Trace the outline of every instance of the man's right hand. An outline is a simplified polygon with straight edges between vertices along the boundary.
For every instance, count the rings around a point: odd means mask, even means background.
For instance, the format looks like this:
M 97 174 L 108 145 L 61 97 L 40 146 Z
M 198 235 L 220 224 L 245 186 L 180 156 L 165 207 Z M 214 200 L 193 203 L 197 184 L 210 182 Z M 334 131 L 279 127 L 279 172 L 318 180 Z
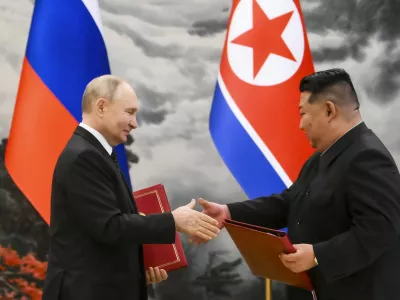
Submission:
M 195 205 L 195 200 L 193 199 L 189 204 L 180 207 L 171 212 L 174 218 L 177 231 L 187 234 L 187 235 L 195 237 L 203 242 L 206 242 L 217 236 L 219 232 L 218 223 L 216 220 L 209 216 L 193 209 Z
M 223 223 L 224 219 L 230 219 L 231 217 L 229 210 L 227 206 L 228 205 L 223 205 L 207 201 L 202 198 L 199 199 L 199 203 L 203 208 L 202 214 L 203 213 L 209 216 L 214 219 L 218 222 L 218 228 L 221 229 L 224 227 Z M 189 241 L 194 243 L 196 244 L 203 243 L 204 241 L 194 236 L 190 237 Z
M 203 207 L 203 211 L 201 212 L 209 216 L 214 219 L 218 222 L 218 228 L 221 229 L 224 227 L 223 224 L 224 219 L 230 219 L 231 217 L 229 210 L 227 206 L 228 205 L 223 205 L 212 202 L 207 201 L 202 198 L 199 198 L 199 204 Z

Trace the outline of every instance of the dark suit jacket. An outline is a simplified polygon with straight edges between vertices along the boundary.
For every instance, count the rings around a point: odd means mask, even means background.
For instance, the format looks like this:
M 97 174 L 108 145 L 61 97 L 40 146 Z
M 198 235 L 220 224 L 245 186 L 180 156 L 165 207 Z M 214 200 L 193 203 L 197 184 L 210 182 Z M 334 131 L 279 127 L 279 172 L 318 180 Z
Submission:
M 145 275 L 142 256 L 142 244 L 161 243 L 175 243 L 175 223 L 171 213 L 143 216 L 139 215 L 131 191 L 118 170 L 116 165 L 99 141 L 85 129 L 78 127 L 58 159 L 53 177 L 51 201 L 50 244 L 47 275 L 44 288 L 43 300 L 108 300 L 112 299 L 125 300 L 147 299 Z
M 313 268 L 309 272 L 319 300 L 398 300 L 400 295 L 400 176 L 396 165 L 389 152 L 373 132 L 363 122 L 346 134 L 322 155 L 315 153 L 304 165 L 297 180 L 281 194 L 230 204 L 228 206 L 233 219 L 273 228 L 281 228 L 288 227 L 288 234 L 292 243 L 305 243 L 313 245 L 319 265 Z M 297 289 L 289 289 L 292 300 L 312 299 L 310 293 Z

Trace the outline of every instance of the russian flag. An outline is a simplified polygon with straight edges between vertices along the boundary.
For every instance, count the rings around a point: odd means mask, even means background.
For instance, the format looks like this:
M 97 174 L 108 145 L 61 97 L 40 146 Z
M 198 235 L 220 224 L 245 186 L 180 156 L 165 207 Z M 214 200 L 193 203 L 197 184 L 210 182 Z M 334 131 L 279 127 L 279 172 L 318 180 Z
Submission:
M 48 224 L 50 220 L 50 202 L 52 178 L 54 168 L 59 155 L 81 120 L 81 100 L 86 85 L 95 77 L 110 73 L 107 51 L 103 37 L 99 9 L 97 0 L 36 0 L 21 75 L 10 133 L 5 155 L 5 164 L 8 171 L 15 183 Z M 130 183 L 126 154 L 123 144 L 116 148 L 120 161 L 121 169 Z
M 233 0 L 225 41 L 221 58 L 220 67 L 211 110 L 209 124 L 210 132 L 217 150 L 232 174 L 250 199 L 280 192 L 291 185 L 296 178 L 303 164 L 313 151 L 303 132 L 299 128 L 300 119 L 298 106 L 300 94 L 298 86 L 302 77 L 314 72 L 314 68 L 299 0 Z

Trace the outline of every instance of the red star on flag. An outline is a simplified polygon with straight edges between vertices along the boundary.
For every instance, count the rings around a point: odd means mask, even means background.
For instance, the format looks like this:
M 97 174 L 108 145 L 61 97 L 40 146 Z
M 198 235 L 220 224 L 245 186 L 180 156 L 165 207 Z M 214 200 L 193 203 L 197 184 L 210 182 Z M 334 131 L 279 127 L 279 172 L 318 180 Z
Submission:
M 291 60 L 296 61 L 292 53 L 281 36 L 292 16 L 293 11 L 287 13 L 273 19 L 269 19 L 256 0 L 253 0 L 253 28 L 242 34 L 233 40 L 232 43 L 253 48 L 253 74 L 254 79 L 271 53 L 284 57 Z

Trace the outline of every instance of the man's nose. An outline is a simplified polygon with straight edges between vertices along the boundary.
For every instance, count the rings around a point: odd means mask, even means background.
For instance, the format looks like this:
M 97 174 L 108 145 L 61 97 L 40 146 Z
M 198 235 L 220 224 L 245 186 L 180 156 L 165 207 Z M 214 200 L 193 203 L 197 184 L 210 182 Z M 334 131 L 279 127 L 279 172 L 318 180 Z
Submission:
M 302 130 L 303 130 L 303 121 L 301 118 L 299 124 L 299 129 Z
M 137 122 L 136 118 L 132 120 L 131 121 L 129 124 L 129 125 L 132 129 L 136 129 L 137 127 Z

